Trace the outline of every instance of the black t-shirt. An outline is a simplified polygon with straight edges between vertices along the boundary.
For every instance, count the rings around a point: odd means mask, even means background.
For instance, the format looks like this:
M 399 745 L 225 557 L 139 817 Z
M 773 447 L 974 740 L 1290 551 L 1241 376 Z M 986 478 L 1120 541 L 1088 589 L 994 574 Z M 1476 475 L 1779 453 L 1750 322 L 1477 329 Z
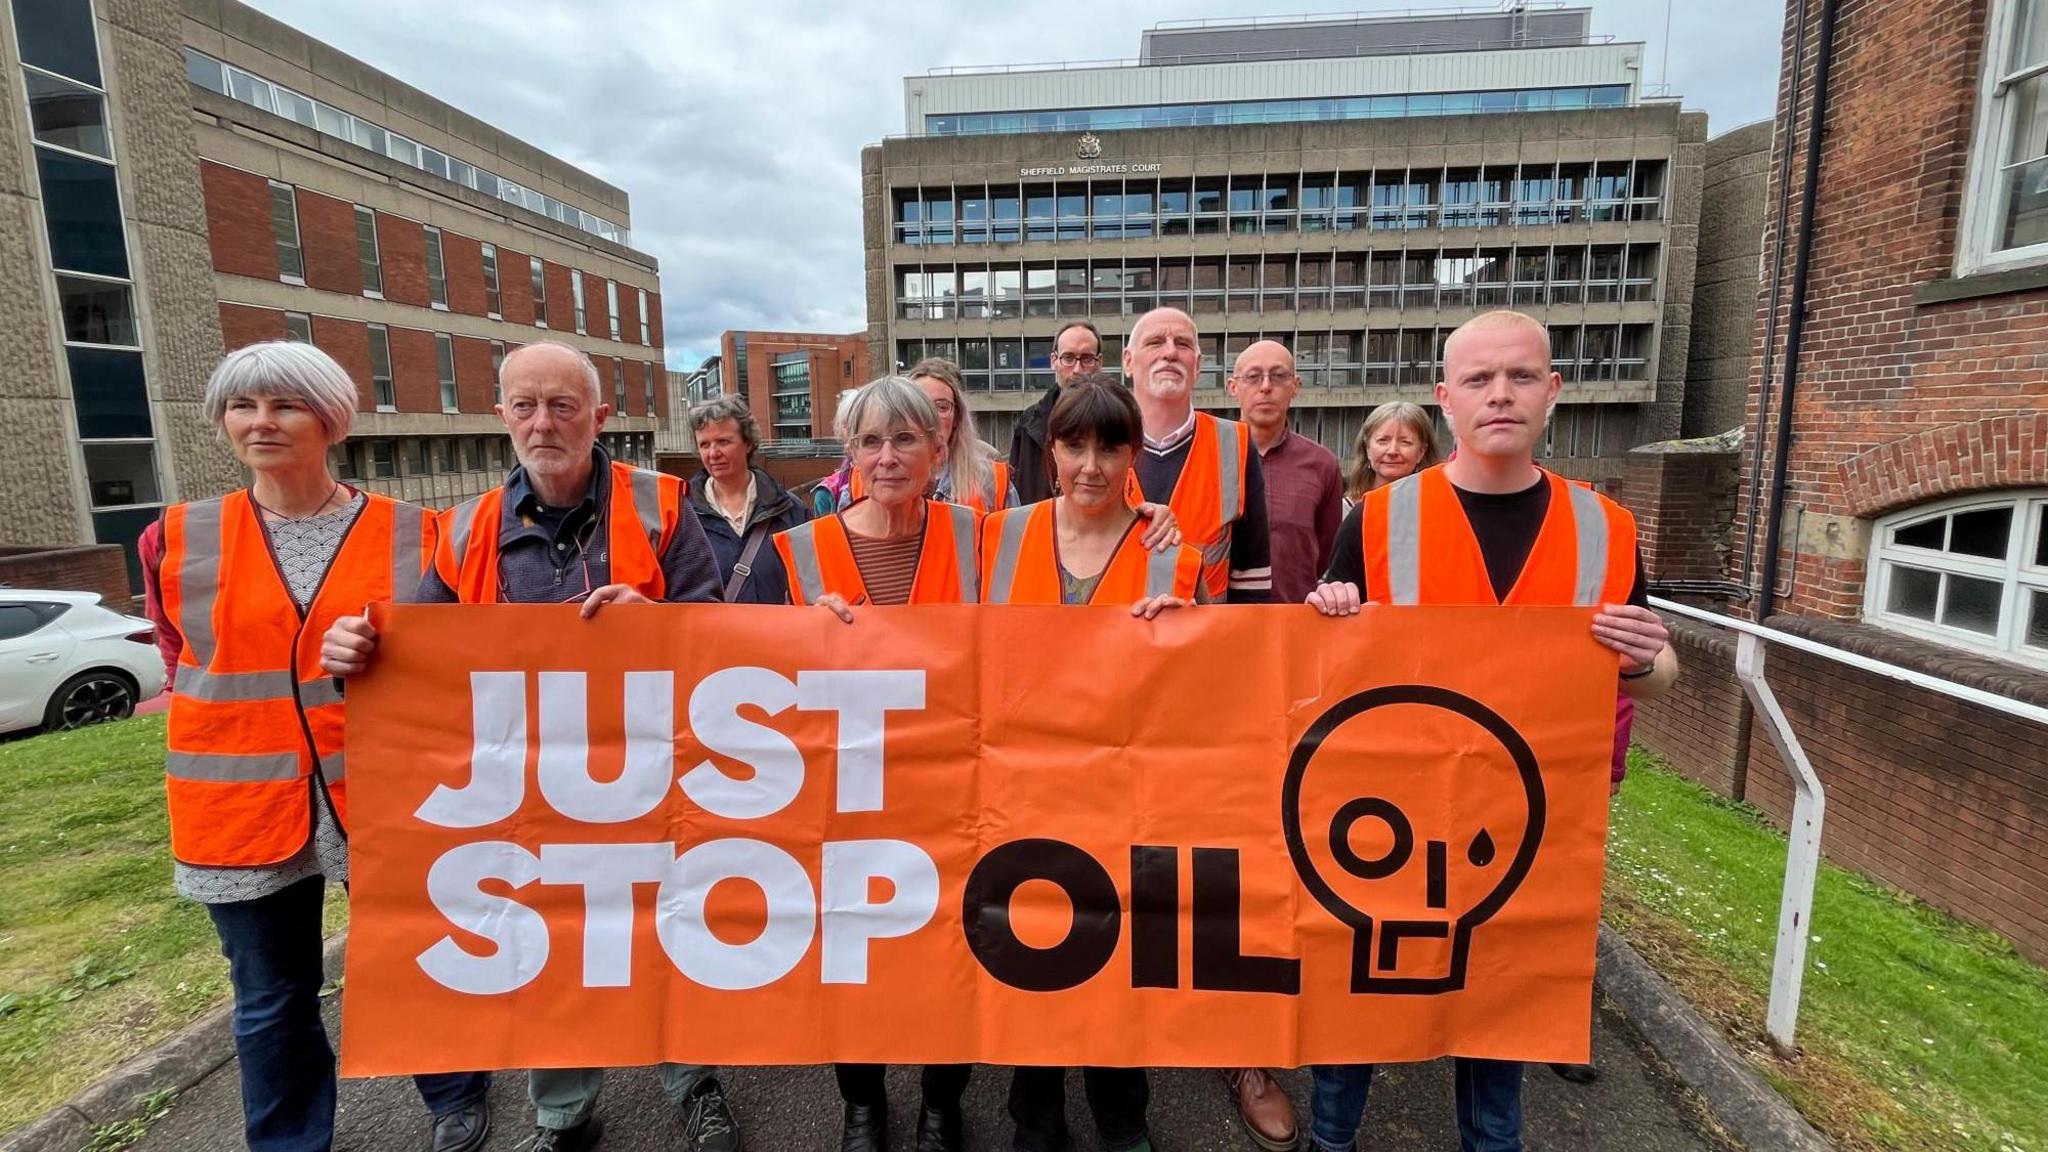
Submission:
M 1549 480 L 1546 476 L 1527 489 L 1507 494 L 1474 493 L 1453 486 L 1479 545 L 1496 599 L 1503 601 L 1512 590 L 1539 535 L 1550 498 Z M 1353 507 L 1340 528 L 1326 581 L 1353 583 L 1359 587 L 1362 599 L 1371 599 L 1363 553 L 1362 523 L 1363 501 Z M 1634 581 L 1627 601 L 1631 604 L 1647 607 L 1647 587 L 1641 554 L 1638 546 Z

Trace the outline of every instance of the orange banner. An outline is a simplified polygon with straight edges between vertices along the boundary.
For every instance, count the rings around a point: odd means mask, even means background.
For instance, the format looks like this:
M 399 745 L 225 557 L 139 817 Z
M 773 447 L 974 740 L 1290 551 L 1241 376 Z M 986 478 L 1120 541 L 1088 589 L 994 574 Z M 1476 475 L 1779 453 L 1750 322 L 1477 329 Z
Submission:
M 1587 610 L 1376 607 L 1342 620 L 1297 607 L 1185 609 L 1145 623 L 1116 608 L 866 607 L 851 626 L 822 611 L 740 606 L 613 605 L 584 622 L 572 606 L 407 606 L 379 610 L 380 653 L 347 693 L 353 889 L 342 1066 L 349 1076 L 504 1067 L 825 1062 L 1278 1066 L 1460 1055 L 1578 1063 L 1587 1057 L 1617 659 L 1591 639 Z

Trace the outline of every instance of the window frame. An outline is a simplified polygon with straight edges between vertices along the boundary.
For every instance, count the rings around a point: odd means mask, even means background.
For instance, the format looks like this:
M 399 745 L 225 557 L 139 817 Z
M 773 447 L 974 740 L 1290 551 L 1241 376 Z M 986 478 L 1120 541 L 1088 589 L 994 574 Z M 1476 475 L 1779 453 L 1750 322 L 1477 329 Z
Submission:
M 442 230 L 438 226 L 426 225 L 423 229 L 425 240 L 425 265 L 431 308 L 440 311 L 449 311 L 446 270 L 446 264 Z M 439 275 L 435 275 L 435 267 L 439 265 Z
M 547 316 L 547 300 L 545 276 L 545 263 L 543 258 L 536 255 L 529 258 L 535 313 L 535 326 L 544 329 L 549 327 Z
M 314 343 L 312 317 L 308 312 L 285 310 L 283 314 L 286 331 L 286 341 L 306 343 L 310 345 Z M 303 321 L 304 333 L 303 341 L 294 335 L 294 319 Z
M 575 332 L 580 335 L 587 335 L 587 321 L 586 298 L 584 280 L 581 270 L 572 268 L 571 273 L 573 304 L 574 326 Z
M 1982 60 L 1957 244 L 1956 273 L 1959 277 L 2048 264 L 2048 241 L 2005 250 L 1994 246 L 2006 210 L 1999 175 L 2010 144 L 2012 118 L 2020 101 L 2008 98 L 2019 84 L 2002 93 L 1997 90 L 2027 0 L 1992 0 L 1981 51 Z M 2011 73 L 2020 81 L 2048 69 L 2048 62 Z
M 651 347 L 651 330 L 649 322 L 649 291 L 643 287 L 637 288 L 640 338 L 639 342 L 644 347 Z
M 610 340 L 621 341 L 621 323 L 618 294 L 619 282 L 614 278 L 606 281 Z
M 2048 669 L 2048 647 L 2029 646 L 2024 639 L 2035 592 L 2043 594 L 2043 611 L 2048 613 L 2048 566 L 2032 563 L 2048 530 L 2048 486 L 1974 493 L 1902 509 L 1874 521 L 1863 592 L 1862 617 L 1868 624 L 1942 645 L 2034 668 Z M 1894 570 L 1901 567 L 2000 583 L 2001 609 L 1997 633 L 1991 635 L 1939 622 L 1949 583 L 1943 580 L 1937 593 L 1934 621 L 1887 610 Z M 1994 560 L 1891 542 L 1894 532 L 1917 523 L 2003 507 L 2013 509 L 2006 557 Z
M 276 180 L 267 180 L 274 247 L 279 265 L 279 278 L 281 282 L 298 286 L 305 286 L 305 256 L 303 230 L 299 214 L 295 186 Z M 277 217 L 278 191 L 284 192 L 290 201 L 292 238 L 289 244 L 279 233 L 281 222 Z M 299 272 L 295 274 L 284 271 L 284 254 L 287 248 L 296 254 Z
M 437 374 L 441 411 L 445 414 L 460 413 L 456 360 L 452 334 L 437 331 L 434 335 L 436 346 Z
M 375 209 L 357 203 L 354 208 L 358 260 L 363 282 L 363 296 L 376 299 L 384 299 L 381 263 L 381 241 L 377 231 L 377 215 Z M 369 250 L 366 257 L 364 250 L 366 238 Z M 364 230 L 367 216 L 368 232 Z
M 482 242 L 480 248 L 486 295 L 486 312 L 489 319 L 502 320 L 502 296 L 498 253 L 494 243 Z
M 373 389 L 374 410 L 380 412 L 396 412 L 395 378 L 393 370 L 388 326 L 376 323 L 366 324 L 366 336 Z M 381 343 L 383 370 L 381 376 L 378 371 L 378 351 Z

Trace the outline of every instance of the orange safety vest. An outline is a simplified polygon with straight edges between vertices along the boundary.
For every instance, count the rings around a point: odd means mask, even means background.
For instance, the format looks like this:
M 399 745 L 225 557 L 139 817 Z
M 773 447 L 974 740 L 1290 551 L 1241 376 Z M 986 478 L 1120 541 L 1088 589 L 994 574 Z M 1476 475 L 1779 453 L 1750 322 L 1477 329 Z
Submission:
M 1542 469 L 1551 490 L 1544 521 L 1516 583 L 1505 599 L 1496 598 L 1480 547 L 1455 490 L 1440 464 L 1367 493 L 1363 503 L 1362 538 L 1370 602 L 1391 604 L 1595 606 L 1626 601 L 1636 577 L 1636 537 L 1633 517 L 1625 508 L 1590 489 Z
M 607 509 L 607 544 L 601 558 L 608 564 L 609 582 L 628 584 L 652 601 L 665 598 L 665 581 L 661 560 L 673 539 L 685 501 L 685 484 L 680 478 L 614 461 L 611 468 Z M 504 490 L 501 486 L 442 512 L 440 542 L 432 557 L 436 572 L 462 603 L 495 603 L 503 597 L 498 571 L 499 537 Z
M 987 604 L 1063 604 L 1057 541 L 1055 499 L 997 513 L 984 520 L 981 555 L 983 587 Z M 1127 530 L 1089 597 L 1088 604 L 1128 604 L 1167 593 L 1194 601 L 1199 589 L 1202 566 L 1200 551 L 1186 544 L 1167 552 L 1151 552 L 1140 542 L 1145 523 L 1139 519 Z
M 323 636 L 336 619 L 413 590 L 433 550 L 437 528 L 433 512 L 372 494 L 347 530 L 310 605 L 301 612 L 280 572 L 253 500 L 243 489 L 215 499 L 172 506 L 161 517 L 164 545 L 159 584 L 163 611 L 182 637 L 168 720 L 166 764 L 171 846 L 176 860 L 207 867 L 253 867 L 281 863 L 302 849 L 311 834 L 312 789 L 324 789 L 337 821 L 346 824 L 344 709 L 340 693 L 318 664 Z
M 1245 481 L 1251 442 L 1246 424 L 1196 412 L 1192 444 L 1168 503 L 1173 512 L 1184 540 L 1201 550 L 1204 565 L 1203 581 L 1212 599 L 1221 603 L 1228 591 L 1229 561 L 1234 525 L 1245 513 Z M 1134 505 L 1145 500 L 1134 467 L 1127 478 L 1126 495 Z
M 979 516 L 972 508 L 927 500 L 921 550 L 909 604 L 969 604 L 979 602 L 979 572 L 976 553 Z M 856 562 L 842 513 L 817 518 L 775 535 L 773 540 L 784 566 L 793 603 L 808 605 L 827 593 L 838 594 L 850 603 L 862 603 L 868 592 Z
M 1010 465 L 1001 461 L 993 461 L 992 490 L 978 490 L 969 494 L 967 499 L 953 501 L 985 516 L 1006 507 L 1011 483 Z M 847 492 L 849 504 L 866 497 L 865 482 L 859 470 L 850 470 Z

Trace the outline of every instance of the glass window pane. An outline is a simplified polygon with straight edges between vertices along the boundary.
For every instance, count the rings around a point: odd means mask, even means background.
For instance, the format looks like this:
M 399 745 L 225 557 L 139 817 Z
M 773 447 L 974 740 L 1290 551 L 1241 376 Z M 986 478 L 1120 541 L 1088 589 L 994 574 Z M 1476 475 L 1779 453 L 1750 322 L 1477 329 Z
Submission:
M 2005 211 L 1998 242 L 2001 249 L 2048 242 L 2048 158 L 2037 157 L 2015 165 L 2008 172 Z M 2033 118 L 2042 136 L 2048 136 L 2048 108 Z M 2037 77 L 2027 83 L 2044 95 L 2048 95 L 2048 77 Z M 2038 149 L 2042 147 L 2042 141 L 2037 139 L 2033 145 Z
M 33 130 L 37 141 L 108 159 L 112 158 L 106 123 L 103 95 L 95 90 L 63 80 L 24 70 Z
M 236 99 L 265 111 L 273 111 L 272 89 L 268 82 L 236 69 L 229 68 L 228 76 L 231 95 Z
M 129 285 L 60 275 L 56 277 L 64 325 L 65 339 L 72 342 L 129 346 L 139 346 L 133 317 L 131 289 Z
M 1948 574 L 1947 578 L 1947 595 L 1941 615 L 1941 624 L 1994 636 L 1998 629 L 2003 589 L 2001 582 Z
M 1959 513 L 1953 517 L 1953 525 L 1948 550 L 1957 554 L 2003 560 L 2008 554 L 2013 510 L 2010 506 Z
M 275 87 L 275 109 L 277 114 L 309 127 L 316 124 L 313 101 L 293 91 L 280 87 Z
M 160 498 L 152 443 L 86 443 L 82 445 L 92 506 L 97 508 L 159 502 Z
M 2019 14 L 2015 24 L 2011 52 L 2003 69 L 2008 72 L 2029 66 L 2048 58 L 2048 10 L 2038 3 L 2023 3 L 2016 5 Z
M 352 128 L 352 117 L 328 105 L 318 103 L 315 110 L 316 128 L 324 134 L 347 140 L 351 138 Z
M 355 209 L 356 236 L 364 291 L 382 293 L 381 265 L 375 213 L 372 209 L 358 205 Z
M 38 158 L 44 212 L 48 227 L 53 266 L 58 269 L 127 278 L 129 274 L 114 168 L 104 163 L 45 151 Z
M 429 173 L 446 178 L 449 174 L 448 158 L 444 153 L 423 146 L 421 150 L 422 165 Z
M 2028 626 L 2025 634 L 2024 643 L 2029 646 L 2048 649 L 2048 592 L 2037 590 L 2030 590 L 2029 597 L 2031 606 Z
M 141 352 L 73 347 L 66 349 L 80 439 L 125 439 L 148 438 L 153 436 Z
M 2048 502 L 2037 505 L 2035 521 L 2035 551 L 2033 563 L 2036 567 L 2048 568 Z
M 419 146 L 409 139 L 393 134 L 388 134 L 387 153 L 392 159 L 415 167 L 419 166 Z
M 20 57 L 24 62 L 45 70 L 98 86 L 101 80 L 91 4 L 86 0 L 12 0 Z
M 1939 574 L 1923 570 L 1894 565 L 1890 573 L 1886 608 L 1887 612 L 1928 621 L 1934 620 L 1940 581 Z
M 1915 524 L 1893 529 L 1892 544 L 1939 550 L 1944 546 L 1947 517 L 1936 517 Z
M 311 318 L 307 313 L 285 312 L 286 340 L 304 343 L 312 343 L 312 329 Z
M 381 155 L 385 152 L 387 144 L 387 135 L 382 128 L 357 119 L 354 123 L 353 139 L 355 143 Z
M 190 82 L 217 93 L 225 95 L 227 91 L 225 74 L 221 62 L 186 48 L 185 53 L 187 75 Z

